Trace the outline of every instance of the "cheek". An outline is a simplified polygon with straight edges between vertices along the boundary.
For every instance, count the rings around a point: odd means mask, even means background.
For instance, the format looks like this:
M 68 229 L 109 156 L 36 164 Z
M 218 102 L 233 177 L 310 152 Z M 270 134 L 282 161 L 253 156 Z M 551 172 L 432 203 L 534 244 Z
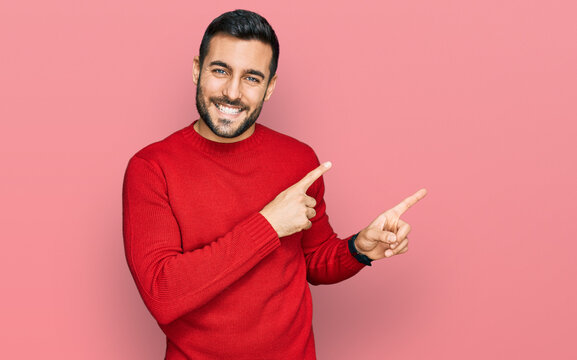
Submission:
M 245 101 L 250 103 L 253 107 L 259 104 L 263 99 L 265 95 L 265 89 L 261 88 L 253 87 L 246 89 L 243 92 L 243 96 L 245 97 Z
M 201 79 L 200 84 L 202 91 L 203 92 L 205 96 L 213 96 L 220 93 L 223 87 L 223 81 L 221 80 L 203 76 Z

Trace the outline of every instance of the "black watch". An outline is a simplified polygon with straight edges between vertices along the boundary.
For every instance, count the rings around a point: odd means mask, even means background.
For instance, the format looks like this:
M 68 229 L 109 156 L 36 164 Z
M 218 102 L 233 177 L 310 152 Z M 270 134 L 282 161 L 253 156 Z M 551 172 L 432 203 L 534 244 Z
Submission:
M 367 256 L 358 252 L 354 244 L 355 240 L 359 234 L 359 232 L 351 237 L 351 239 L 349 239 L 348 244 L 349 250 L 351 254 L 355 259 L 361 263 L 366 265 L 371 266 L 372 259 L 371 259 Z

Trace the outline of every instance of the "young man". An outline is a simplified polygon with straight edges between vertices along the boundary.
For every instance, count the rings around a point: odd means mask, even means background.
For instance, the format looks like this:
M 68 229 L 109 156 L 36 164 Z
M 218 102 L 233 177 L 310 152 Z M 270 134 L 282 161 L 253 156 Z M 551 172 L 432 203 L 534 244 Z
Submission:
M 197 86 L 196 103 L 200 118 L 191 125 L 140 151 L 130 160 L 125 177 L 123 196 L 125 250 L 129 266 L 143 300 L 167 336 L 166 359 L 315 359 L 312 325 L 312 300 L 307 281 L 313 284 L 335 283 L 351 277 L 371 261 L 403 253 L 407 250 L 409 227 L 399 216 L 426 194 L 421 190 L 381 215 L 359 233 L 344 240 L 338 239 L 328 222 L 323 199 L 324 187 L 321 175 L 330 168 L 330 162 L 320 165 L 312 149 L 303 143 L 255 123 L 264 103 L 273 93 L 277 81 L 276 70 L 279 48 L 275 33 L 265 19 L 252 12 L 238 10 L 220 15 L 207 28 L 193 66 L 193 81 Z

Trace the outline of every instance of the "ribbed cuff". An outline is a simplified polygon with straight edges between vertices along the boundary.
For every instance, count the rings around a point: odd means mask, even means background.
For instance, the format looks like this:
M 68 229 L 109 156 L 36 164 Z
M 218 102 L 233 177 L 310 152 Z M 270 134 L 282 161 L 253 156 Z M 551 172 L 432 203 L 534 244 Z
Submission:
M 281 243 L 277 233 L 263 215 L 258 212 L 248 218 L 243 225 L 247 235 L 251 239 L 253 239 L 255 247 L 257 250 L 257 255 L 263 258 L 279 247 L 280 247 Z

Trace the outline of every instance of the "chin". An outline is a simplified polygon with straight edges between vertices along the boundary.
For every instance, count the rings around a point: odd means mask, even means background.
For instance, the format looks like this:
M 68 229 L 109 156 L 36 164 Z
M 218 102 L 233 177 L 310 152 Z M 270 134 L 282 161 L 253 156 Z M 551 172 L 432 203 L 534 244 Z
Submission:
M 237 137 L 243 134 L 247 129 L 242 130 L 239 134 L 239 131 L 245 124 L 244 120 L 237 123 L 235 120 L 234 122 L 228 119 L 218 119 L 216 124 L 211 127 L 211 130 L 218 136 L 224 138 L 228 138 L 228 139 Z

